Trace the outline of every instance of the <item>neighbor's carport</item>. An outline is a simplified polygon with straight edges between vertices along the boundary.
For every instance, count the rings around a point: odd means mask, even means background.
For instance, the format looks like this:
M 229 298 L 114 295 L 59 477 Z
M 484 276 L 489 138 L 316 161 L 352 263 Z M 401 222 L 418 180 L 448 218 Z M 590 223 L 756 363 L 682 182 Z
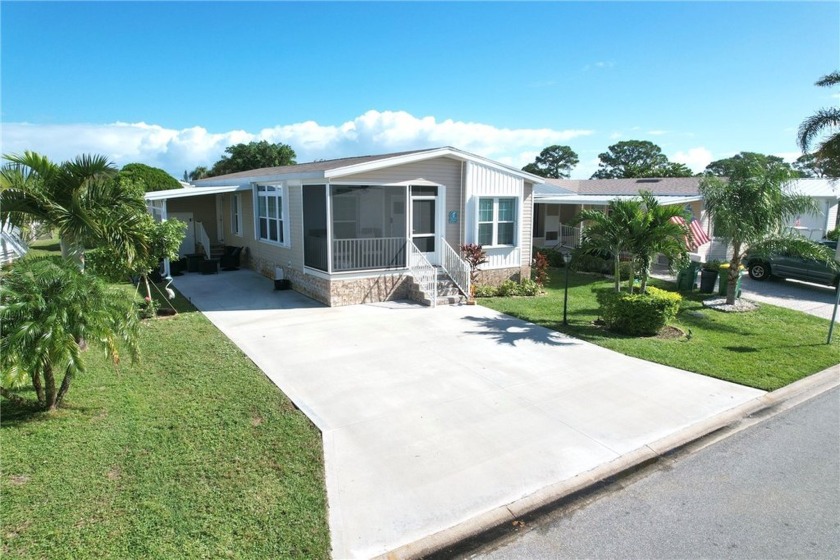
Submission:
M 477 306 L 427 308 L 403 302 L 326 308 L 294 292 L 273 292 L 271 281 L 246 270 L 215 276 L 189 275 L 178 279 L 175 285 L 256 363 L 322 430 L 334 558 L 370 558 L 478 518 L 483 522 L 509 519 L 517 512 L 515 502 L 609 464 L 655 456 L 660 442 L 764 394 L 760 391 L 631 358 Z

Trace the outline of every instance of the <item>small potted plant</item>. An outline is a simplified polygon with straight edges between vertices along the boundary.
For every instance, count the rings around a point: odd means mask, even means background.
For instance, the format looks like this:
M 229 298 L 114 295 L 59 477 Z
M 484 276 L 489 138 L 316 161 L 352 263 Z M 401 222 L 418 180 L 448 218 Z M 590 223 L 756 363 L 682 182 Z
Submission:
M 700 286 L 699 291 L 702 293 L 712 293 L 719 273 L 720 261 L 716 260 L 713 260 L 702 263 L 701 267 L 700 282 Z

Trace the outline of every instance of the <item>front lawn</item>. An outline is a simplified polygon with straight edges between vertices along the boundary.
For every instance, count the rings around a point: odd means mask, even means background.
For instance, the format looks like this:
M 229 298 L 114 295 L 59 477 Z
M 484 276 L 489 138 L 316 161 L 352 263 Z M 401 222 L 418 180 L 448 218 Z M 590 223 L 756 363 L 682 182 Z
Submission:
M 748 313 L 725 313 L 704 308 L 701 303 L 709 294 L 685 293 L 680 312 L 674 325 L 685 332 L 687 336 L 676 338 L 635 338 L 610 333 L 593 323 L 598 317 L 598 306 L 592 289 L 612 286 L 612 280 L 587 274 L 569 273 L 568 326 L 562 325 L 564 269 L 552 269 L 546 295 L 535 297 L 478 299 L 480 303 L 496 310 L 588 341 L 635 357 L 765 390 L 774 390 L 840 362 L 840 336 L 835 336 L 831 345 L 825 344 L 830 321 L 798 312 L 764 304 L 757 311 Z M 674 283 L 653 281 L 654 286 L 675 290 Z
M 142 362 L 133 366 L 128 359 L 115 371 L 96 351 L 87 352 L 88 371 L 74 380 L 64 408 L 50 415 L 2 402 L 2 468 L 0 512 L 4 558 L 163 558 L 328 558 L 330 549 L 321 439 L 318 431 L 240 350 L 183 299 L 177 299 L 180 314 L 168 319 L 145 321 L 141 328 Z

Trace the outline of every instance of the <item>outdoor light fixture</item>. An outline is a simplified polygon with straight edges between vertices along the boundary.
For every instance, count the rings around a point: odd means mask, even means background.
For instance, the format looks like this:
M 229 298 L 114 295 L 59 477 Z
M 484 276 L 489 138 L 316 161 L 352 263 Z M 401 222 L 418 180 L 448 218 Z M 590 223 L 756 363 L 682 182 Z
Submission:
M 564 252 L 562 255 L 564 264 L 565 272 L 564 302 L 563 311 L 563 324 L 564 326 L 568 325 L 567 316 L 568 289 L 569 267 L 572 257 L 571 253 Z

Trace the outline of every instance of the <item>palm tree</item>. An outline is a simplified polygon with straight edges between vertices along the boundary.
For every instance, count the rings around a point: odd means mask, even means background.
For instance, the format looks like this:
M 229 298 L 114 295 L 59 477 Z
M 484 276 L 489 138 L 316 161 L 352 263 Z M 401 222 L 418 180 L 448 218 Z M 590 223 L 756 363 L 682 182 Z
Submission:
M 641 279 L 640 292 L 646 293 L 647 284 L 650 274 L 653 257 L 657 254 L 664 254 L 672 263 L 684 261 L 687 257 L 686 237 L 690 234 L 689 228 L 685 225 L 686 211 L 676 205 L 661 205 L 653 194 L 648 191 L 640 191 L 642 208 L 630 225 L 631 250 L 640 266 Z M 682 223 L 678 223 L 674 218 L 683 218 Z M 632 273 L 630 291 L 632 292 Z
M 747 248 L 757 252 L 786 251 L 806 257 L 819 259 L 829 262 L 833 261 L 833 254 L 827 249 L 797 235 L 784 235 L 784 227 L 789 218 L 799 214 L 819 211 L 810 197 L 790 192 L 789 185 L 797 173 L 786 166 L 771 161 L 762 166 L 756 162 L 742 161 L 732 167 L 728 181 L 715 177 L 703 177 L 699 190 L 705 201 L 706 208 L 715 220 L 716 235 L 727 238 L 734 252 L 730 261 L 726 303 L 733 304 L 735 300 L 736 284 L 742 259 Z
M 808 153 L 816 140 L 824 133 L 834 131 L 824 140 L 820 143 L 814 154 L 817 160 L 827 160 L 840 163 L 840 107 L 830 107 L 819 110 L 800 125 L 798 133 L 798 143 L 804 153 Z M 828 87 L 840 84 L 840 71 L 835 71 L 819 79 L 815 85 L 822 87 Z
M 115 180 L 116 168 L 103 156 L 79 155 L 75 160 L 58 165 L 39 154 L 27 151 L 22 155 L 8 155 L 3 157 L 9 162 L 0 169 L 0 221 L 20 225 L 38 221 L 58 232 L 63 257 L 75 259 L 83 269 L 85 247 L 108 244 L 132 261 L 138 252 L 144 252 L 145 242 L 137 233 L 138 220 L 145 211 L 143 200 L 136 192 Z
M 22 400 L 11 389 L 32 382 L 39 405 L 44 409 L 53 410 L 62 403 L 74 376 L 85 371 L 79 339 L 103 347 L 115 364 L 120 362 L 119 346 L 124 343 L 135 360 L 138 355 L 138 323 L 136 311 L 127 298 L 106 288 L 105 284 L 94 275 L 84 274 L 68 260 L 47 257 L 20 260 L 4 278 L 0 291 L 0 372 L 0 395 L 13 400 Z
M 606 212 L 590 209 L 584 209 L 576 216 L 574 223 L 586 222 L 582 247 L 585 252 L 607 252 L 612 254 L 614 270 L 615 288 L 616 293 L 620 291 L 620 253 L 630 247 L 632 223 L 641 210 L 641 201 L 637 199 L 615 199 L 609 202 Z

